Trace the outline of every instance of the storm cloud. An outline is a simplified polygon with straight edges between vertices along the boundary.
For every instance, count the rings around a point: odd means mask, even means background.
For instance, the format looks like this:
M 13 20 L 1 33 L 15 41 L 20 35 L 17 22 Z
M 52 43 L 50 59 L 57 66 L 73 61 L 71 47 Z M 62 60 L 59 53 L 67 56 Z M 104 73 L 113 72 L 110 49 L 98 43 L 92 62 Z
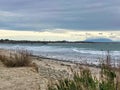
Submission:
M 0 29 L 14 30 L 18 30 L 27 31 L 27 30 L 34 31 L 40 31 L 56 29 L 61 29 L 78 30 L 96 30 L 94 31 L 104 30 L 108 31 L 111 30 L 115 30 L 119 31 L 120 29 L 120 0 L 67 0 L 69 1 L 63 0 L 0 0 Z

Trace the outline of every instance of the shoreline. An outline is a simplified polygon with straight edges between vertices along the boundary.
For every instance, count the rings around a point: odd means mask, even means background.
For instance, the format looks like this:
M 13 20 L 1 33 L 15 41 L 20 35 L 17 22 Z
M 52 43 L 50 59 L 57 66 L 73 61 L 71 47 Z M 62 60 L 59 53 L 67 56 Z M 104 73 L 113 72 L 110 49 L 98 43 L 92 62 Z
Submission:
M 18 45 L 20 44 L 11 45 L 7 44 L 9 45 L 1 45 L 1 48 L 10 49 L 23 49 L 27 50 L 31 52 L 36 56 L 38 56 L 42 58 L 52 59 L 62 61 L 70 62 L 74 63 L 78 63 L 86 65 L 86 64 L 92 66 L 99 66 L 100 62 L 104 59 L 106 59 L 106 57 L 107 51 L 103 50 L 96 49 L 97 48 L 95 44 L 94 46 L 93 44 L 89 47 L 88 48 L 85 44 L 85 48 L 84 49 L 84 44 L 79 44 L 82 46 L 76 45 L 78 44 L 72 46 L 68 45 L 64 47 L 64 44 L 63 47 L 61 47 L 62 45 L 59 46 L 59 43 L 57 48 L 55 44 L 55 48 L 53 44 L 51 45 L 40 45 L 39 47 L 39 44 L 34 45 L 30 45 L 30 46 L 26 44 L 27 45 L 20 45 L 22 44 Z M 112 57 L 112 61 L 114 59 L 117 65 L 117 60 L 120 58 L 119 53 L 120 51 L 118 50 L 119 51 L 113 51 L 115 50 L 116 50 L 115 48 L 112 52 L 111 50 L 110 52 Z M 104 48 L 108 47 L 107 46 L 106 43 Z M 92 48 L 93 46 L 96 47 L 95 49 L 93 48 Z M 118 45 L 116 46 L 114 47 L 116 47 L 120 46 Z M 89 45 L 88 43 L 87 45 L 89 46 Z M 107 48 L 111 49 L 109 47 Z M 112 45 L 108 45 L 110 46 Z M 92 49 L 89 49 L 90 48 Z
M 85 63 L 81 63 L 76 61 L 62 60 L 59 59 L 46 57 L 42 56 L 33 55 L 31 56 L 36 58 L 43 59 L 47 59 L 51 61 L 58 61 L 68 63 L 79 65 L 91 67 L 100 68 L 100 65 L 90 64 L 86 63 L 85 65 Z
M 53 58 L 45 56 L 39 55 L 33 55 L 33 54 L 30 56 L 42 59 L 49 59 L 51 61 L 58 61 L 67 63 L 71 63 L 72 64 L 85 66 L 90 67 L 99 68 L 100 66 L 100 61 L 99 64 L 87 63 L 88 62 L 83 63 L 85 62 L 80 62 L 76 60 L 76 62 L 74 59 L 74 61 L 62 59 Z M 8 49 L 0 48 L 0 52 L 1 50 L 4 51 L 4 50 L 8 52 L 9 51 L 10 52 L 15 50 Z

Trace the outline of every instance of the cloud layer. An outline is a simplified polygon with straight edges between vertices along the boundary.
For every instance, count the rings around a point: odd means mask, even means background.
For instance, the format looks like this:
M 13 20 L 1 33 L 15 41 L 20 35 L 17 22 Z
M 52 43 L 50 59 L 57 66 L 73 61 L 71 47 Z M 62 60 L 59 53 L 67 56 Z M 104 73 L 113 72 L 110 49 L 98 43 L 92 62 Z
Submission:
M 105 31 L 114 30 L 120 30 L 120 0 L 71 0 L 67 1 L 63 0 L 0 0 L 0 29 L 17 30 L 22 30 L 42 31 L 50 29 L 51 30 L 58 28 L 63 29 L 82 30 L 107 30 Z
M 115 41 L 120 41 L 120 32 L 118 31 L 100 31 L 102 32 L 96 31 L 87 31 L 87 34 L 86 31 L 76 31 L 76 32 L 73 30 L 66 30 L 68 31 L 61 29 L 59 29 L 55 30 L 57 29 L 53 30 L 52 33 L 50 29 L 50 31 L 39 32 L 29 31 L 23 31 L 7 30 L 0 30 L 0 38 L 4 39 L 8 38 L 6 39 L 19 40 L 42 40 L 40 41 L 47 40 L 47 41 L 51 40 L 49 41 L 53 40 L 51 41 L 62 40 L 76 41 L 80 41 L 84 40 L 88 38 L 107 38 L 111 39 Z

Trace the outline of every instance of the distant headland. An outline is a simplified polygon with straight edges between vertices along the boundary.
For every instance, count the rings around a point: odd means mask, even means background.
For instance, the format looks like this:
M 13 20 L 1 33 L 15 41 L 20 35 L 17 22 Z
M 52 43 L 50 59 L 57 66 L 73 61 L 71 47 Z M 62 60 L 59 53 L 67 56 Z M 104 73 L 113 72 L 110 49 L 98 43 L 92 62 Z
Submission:
M 113 40 L 106 38 L 89 38 L 84 41 L 86 42 L 115 42 Z

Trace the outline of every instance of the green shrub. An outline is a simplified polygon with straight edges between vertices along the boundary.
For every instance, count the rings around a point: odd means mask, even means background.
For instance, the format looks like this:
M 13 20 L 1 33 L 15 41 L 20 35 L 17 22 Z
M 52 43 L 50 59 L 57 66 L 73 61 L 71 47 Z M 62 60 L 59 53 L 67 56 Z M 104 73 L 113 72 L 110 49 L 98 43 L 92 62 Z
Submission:
M 102 64 L 101 71 L 101 83 L 100 81 L 99 86 L 100 90 L 117 90 L 116 87 L 115 78 L 116 80 L 116 74 L 114 70 L 115 69 L 110 68 L 112 67 L 104 64 Z

